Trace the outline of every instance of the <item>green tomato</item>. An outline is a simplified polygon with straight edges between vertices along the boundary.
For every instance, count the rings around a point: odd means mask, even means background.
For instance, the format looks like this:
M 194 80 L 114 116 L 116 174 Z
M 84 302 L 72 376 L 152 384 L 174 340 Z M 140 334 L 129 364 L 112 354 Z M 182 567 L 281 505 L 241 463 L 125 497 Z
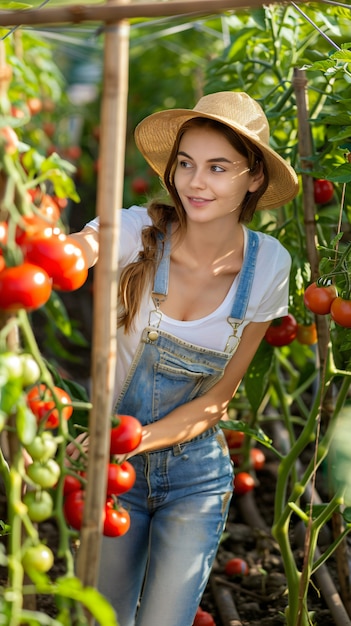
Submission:
M 45 431 L 40 435 L 35 436 L 33 440 L 30 444 L 25 447 L 27 451 L 34 461 L 39 461 L 43 463 L 54 457 L 57 449 L 57 443 L 52 433 L 48 431 Z
M 22 365 L 22 383 L 24 387 L 29 386 L 34 384 L 39 381 L 40 375 L 40 369 L 38 364 L 31 354 L 25 353 L 21 353 L 20 357 Z
M 22 564 L 25 571 L 29 574 L 37 572 L 44 573 L 48 571 L 53 565 L 54 561 L 54 557 L 52 552 L 50 548 L 45 545 L 41 543 L 39 544 L 28 548 L 25 553 L 22 559 Z
M 24 495 L 23 500 L 24 504 L 27 506 L 29 518 L 34 522 L 39 523 L 47 519 L 51 516 L 53 509 L 53 501 L 51 495 L 46 491 L 29 491 Z
M 20 355 L 13 352 L 7 352 L 0 354 L 0 367 L 5 369 L 7 372 L 8 380 L 12 381 L 21 378 L 22 374 L 22 361 Z
M 37 421 L 35 416 L 33 413 L 25 403 L 18 403 L 16 411 L 16 428 L 18 437 L 20 441 L 23 445 L 27 445 L 31 443 L 35 437 L 37 432 Z
M 60 466 L 54 459 L 50 459 L 44 463 L 38 462 L 40 461 L 35 461 L 27 467 L 27 474 L 32 481 L 36 484 L 45 489 L 52 487 L 56 484 L 59 478 L 60 474 Z

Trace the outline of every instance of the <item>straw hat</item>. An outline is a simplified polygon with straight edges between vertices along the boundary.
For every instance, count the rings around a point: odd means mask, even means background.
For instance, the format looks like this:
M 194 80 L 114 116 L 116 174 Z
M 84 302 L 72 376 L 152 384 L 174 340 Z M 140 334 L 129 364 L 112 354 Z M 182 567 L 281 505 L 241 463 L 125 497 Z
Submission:
M 263 153 L 269 173 L 269 186 L 258 202 L 257 209 L 271 209 L 280 207 L 294 198 L 298 192 L 298 182 L 296 174 L 290 165 L 269 147 L 269 124 L 261 106 L 246 93 L 229 91 L 211 94 L 202 97 L 193 109 L 171 109 L 158 112 L 147 117 L 136 127 L 135 134 L 136 145 L 153 170 L 163 179 L 166 165 L 178 131 L 186 121 L 196 117 L 202 117 L 216 120 L 228 126 L 241 135 L 250 139 Z

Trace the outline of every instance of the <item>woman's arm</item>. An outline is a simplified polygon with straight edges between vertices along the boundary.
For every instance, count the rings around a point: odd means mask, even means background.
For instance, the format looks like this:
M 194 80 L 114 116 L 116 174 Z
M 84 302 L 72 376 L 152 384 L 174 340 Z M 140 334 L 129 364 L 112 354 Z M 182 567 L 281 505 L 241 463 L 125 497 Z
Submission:
M 74 233 L 70 234 L 69 237 L 75 240 L 79 243 L 83 250 L 85 254 L 87 262 L 89 267 L 92 267 L 96 262 L 98 258 L 99 246 L 99 238 L 98 231 L 86 225 L 81 231 Z
M 199 435 L 214 425 L 224 417 L 229 403 L 236 391 L 270 323 L 266 322 L 256 323 L 252 322 L 245 327 L 239 346 L 227 366 L 223 377 L 205 394 L 185 404 L 180 406 L 158 421 L 143 428 L 143 435 L 141 444 L 130 456 L 140 453 L 153 451 L 187 441 Z

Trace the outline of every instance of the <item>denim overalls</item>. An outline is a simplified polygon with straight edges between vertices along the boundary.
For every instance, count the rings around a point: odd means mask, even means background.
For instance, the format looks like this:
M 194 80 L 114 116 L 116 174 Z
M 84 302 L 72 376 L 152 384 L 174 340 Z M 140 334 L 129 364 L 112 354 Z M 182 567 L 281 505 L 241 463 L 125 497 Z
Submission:
M 116 539 L 103 538 L 99 588 L 116 610 L 120 626 L 191 626 L 209 576 L 226 520 L 233 487 L 233 471 L 224 435 L 217 425 L 190 441 L 157 451 L 136 455 L 129 460 L 135 467 L 137 477 L 134 487 L 118 499 L 130 511 L 131 527 L 125 536 Z M 184 404 L 203 394 L 222 377 L 226 365 L 235 351 L 239 341 L 235 333 L 245 315 L 251 289 L 258 248 L 258 235 L 248 229 L 248 240 L 231 317 L 227 319 L 232 328 L 225 353 L 190 344 L 159 329 L 157 323 L 145 328 L 127 378 L 116 407 L 116 413 L 135 415 L 144 425 L 160 419 L 180 404 Z M 150 314 L 149 323 L 162 317 L 157 304 L 167 293 L 170 252 L 167 238 L 154 283 L 154 301 L 157 307 Z M 140 605 L 135 619 L 140 594 Z

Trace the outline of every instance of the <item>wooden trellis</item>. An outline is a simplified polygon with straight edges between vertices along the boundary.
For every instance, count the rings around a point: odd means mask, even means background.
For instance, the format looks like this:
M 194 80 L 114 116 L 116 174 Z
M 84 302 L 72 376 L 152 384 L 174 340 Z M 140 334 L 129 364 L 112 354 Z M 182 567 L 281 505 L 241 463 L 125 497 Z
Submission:
M 102 100 L 100 159 L 101 164 L 98 183 L 97 210 L 100 220 L 100 255 L 94 276 L 95 286 L 92 361 L 92 408 L 89 421 L 90 441 L 85 510 L 81 536 L 81 543 L 77 563 L 77 573 L 84 586 L 96 586 L 100 554 L 102 524 L 101 513 L 105 501 L 106 481 L 106 469 L 109 453 L 109 432 L 113 398 L 114 375 L 116 364 L 117 286 L 119 219 L 123 198 L 123 190 L 129 55 L 129 19 L 137 17 L 159 17 L 180 15 L 185 16 L 204 15 L 263 6 L 262 0 L 189 0 L 147 3 L 107 0 L 105 5 L 83 5 L 14 11 L 0 11 L 0 26 L 7 27 L 26 25 L 101 22 L 105 24 L 104 63 L 104 86 Z

